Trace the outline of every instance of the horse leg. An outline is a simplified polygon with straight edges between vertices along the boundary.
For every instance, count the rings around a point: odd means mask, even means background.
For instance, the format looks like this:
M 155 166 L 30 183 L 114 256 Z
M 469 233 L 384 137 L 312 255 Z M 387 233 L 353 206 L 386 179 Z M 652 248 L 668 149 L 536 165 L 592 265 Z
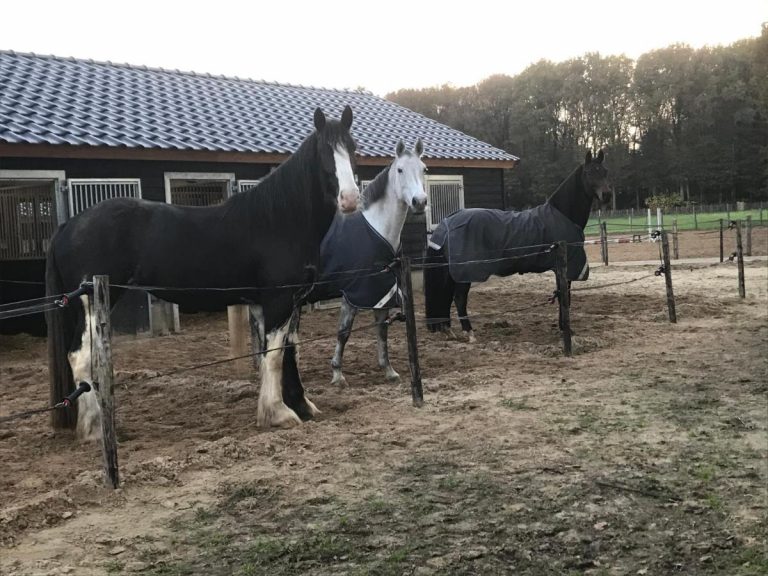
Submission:
M 68 355 L 68 359 L 76 386 L 81 382 L 88 382 L 91 386 L 91 390 L 82 394 L 77 400 L 78 416 L 76 431 L 78 439 L 86 441 L 97 441 L 101 439 L 102 432 L 100 399 L 93 380 L 93 364 L 92 351 L 93 345 L 94 315 L 91 309 L 88 295 L 81 295 L 78 328 L 82 328 L 79 341 L 74 342 Z
M 298 343 L 298 334 L 300 319 L 300 309 L 296 308 L 291 318 L 283 361 L 283 386 L 282 391 L 284 403 L 291 409 L 303 420 L 311 419 L 320 412 L 314 404 L 306 398 L 298 367 L 299 356 Z
M 456 282 L 454 290 L 454 300 L 462 328 L 468 335 L 468 341 L 473 344 L 476 340 L 469 318 L 467 311 L 468 296 L 471 285 L 470 283 L 460 283 Z
M 347 382 L 342 372 L 342 366 L 344 349 L 350 335 L 350 331 L 353 325 L 357 310 L 342 297 L 342 302 L 337 334 L 337 342 L 331 364 L 333 371 L 332 385 L 346 386 Z
M 261 365 L 262 357 L 262 353 L 264 349 L 265 335 L 265 325 L 263 307 L 260 305 L 249 305 L 249 321 L 251 332 L 251 342 L 254 368 L 258 371 Z
M 284 347 L 286 343 L 291 321 L 290 317 L 283 325 L 269 332 L 264 341 L 264 347 L 261 351 L 263 358 L 260 365 L 261 371 L 261 387 L 258 404 L 257 415 L 257 425 L 261 427 L 290 427 L 300 424 L 301 420 L 295 412 L 284 404 L 282 394 Z
M 388 354 L 388 324 L 386 321 L 388 317 L 388 310 L 384 309 L 374 309 L 374 316 L 376 324 L 378 359 L 379 366 L 385 370 L 386 379 L 391 382 L 396 382 L 400 380 L 399 374 L 392 368 Z

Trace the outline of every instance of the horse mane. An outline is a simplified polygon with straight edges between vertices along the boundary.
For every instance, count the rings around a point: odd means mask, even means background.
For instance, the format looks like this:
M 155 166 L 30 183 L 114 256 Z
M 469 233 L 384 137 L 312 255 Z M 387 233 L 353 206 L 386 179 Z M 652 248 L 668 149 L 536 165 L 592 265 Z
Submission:
M 378 173 L 374 179 L 370 182 L 362 193 L 362 210 L 368 209 L 372 205 L 386 196 L 386 191 L 389 178 L 389 172 L 392 164 L 390 164 Z

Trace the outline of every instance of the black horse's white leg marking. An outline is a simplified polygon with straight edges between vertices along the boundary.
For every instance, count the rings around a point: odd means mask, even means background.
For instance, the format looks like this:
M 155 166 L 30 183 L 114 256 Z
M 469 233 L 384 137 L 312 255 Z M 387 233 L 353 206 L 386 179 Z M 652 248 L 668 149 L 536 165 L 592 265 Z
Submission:
M 92 385 L 91 390 L 81 395 L 77 401 L 78 417 L 76 432 L 79 439 L 86 441 L 97 441 L 101 439 L 102 428 L 101 423 L 101 411 L 100 400 L 93 381 L 92 366 L 92 351 L 93 343 L 92 339 L 94 327 L 94 316 L 90 306 L 89 297 L 83 294 L 80 298 L 82 305 L 83 319 L 83 330 L 80 340 L 80 347 L 69 352 L 68 358 L 72 371 L 75 384 L 85 381 Z
M 347 382 L 342 372 L 342 368 L 344 349 L 350 335 L 350 331 L 353 325 L 357 310 L 344 299 L 342 299 L 342 303 L 337 334 L 337 343 L 331 363 L 333 371 L 332 385 L 346 386 Z
M 275 426 L 280 427 L 291 427 L 302 423 L 298 415 L 283 402 L 282 386 L 284 347 L 286 343 L 290 322 L 290 318 L 283 326 L 270 332 L 266 337 L 264 350 L 267 350 L 261 362 L 261 389 L 258 403 L 257 416 L 257 425 L 261 427 Z
M 385 370 L 387 380 L 394 382 L 401 380 L 399 374 L 395 371 L 391 365 L 388 354 L 388 325 L 386 321 L 388 317 L 388 310 L 384 309 L 374 309 L 374 316 L 376 324 L 378 359 L 379 366 Z

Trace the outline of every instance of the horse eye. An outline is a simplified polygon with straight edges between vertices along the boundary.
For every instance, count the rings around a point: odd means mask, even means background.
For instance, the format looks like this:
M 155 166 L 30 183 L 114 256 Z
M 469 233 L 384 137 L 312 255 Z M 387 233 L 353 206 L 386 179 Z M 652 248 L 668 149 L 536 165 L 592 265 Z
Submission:
M 398 173 L 402 173 L 403 171 L 403 169 L 402 168 L 398 168 Z

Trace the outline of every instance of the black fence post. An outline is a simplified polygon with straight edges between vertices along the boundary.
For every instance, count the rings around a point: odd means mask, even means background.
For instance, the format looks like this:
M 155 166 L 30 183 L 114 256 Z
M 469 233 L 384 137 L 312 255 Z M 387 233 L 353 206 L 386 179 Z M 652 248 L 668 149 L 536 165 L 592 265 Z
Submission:
M 607 266 L 609 262 L 608 261 L 607 229 L 606 222 L 602 221 L 600 227 L 601 249 L 601 253 L 603 264 Z
M 742 221 L 738 220 L 736 228 L 737 250 L 738 278 L 738 282 L 739 296 L 744 299 L 746 294 L 745 289 L 744 262 L 743 256 L 742 239 L 741 227 L 742 229 Z
M 567 246 L 565 241 L 560 241 L 557 243 L 555 263 L 556 285 L 559 304 L 559 314 L 560 320 L 559 325 L 562 333 L 564 355 L 568 357 L 572 356 L 572 347 L 570 321 L 570 295 L 566 273 L 567 269 Z
M 677 323 L 675 304 L 672 282 L 671 271 L 671 264 L 669 252 L 669 244 L 666 230 L 662 231 L 661 234 L 664 271 L 669 319 L 671 323 Z
M 402 297 L 402 307 L 405 317 L 410 370 L 411 372 L 411 387 L 413 403 L 415 407 L 423 407 L 423 393 L 418 354 L 418 350 L 411 273 L 410 258 L 403 256 L 401 260 L 400 274 Z
M 720 262 L 722 263 L 724 260 L 724 239 L 723 220 L 721 217 L 719 220 L 719 229 L 720 251 Z

